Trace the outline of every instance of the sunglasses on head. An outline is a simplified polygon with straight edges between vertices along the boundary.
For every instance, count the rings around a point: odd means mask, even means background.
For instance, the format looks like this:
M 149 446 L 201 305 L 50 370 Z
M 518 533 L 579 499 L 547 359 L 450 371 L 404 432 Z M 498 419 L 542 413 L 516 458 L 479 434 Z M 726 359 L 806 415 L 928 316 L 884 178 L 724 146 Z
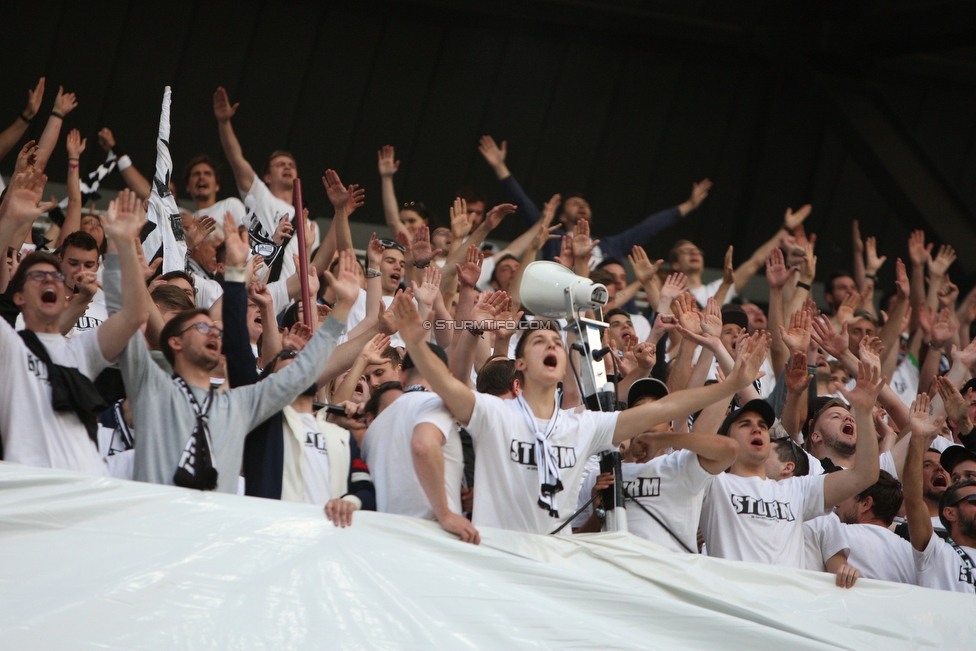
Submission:
M 406 253 L 406 248 L 401 244 L 393 240 L 385 239 L 379 239 L 378 242 L 386 249 L 394 248 L 398 250 L 402 253 Z

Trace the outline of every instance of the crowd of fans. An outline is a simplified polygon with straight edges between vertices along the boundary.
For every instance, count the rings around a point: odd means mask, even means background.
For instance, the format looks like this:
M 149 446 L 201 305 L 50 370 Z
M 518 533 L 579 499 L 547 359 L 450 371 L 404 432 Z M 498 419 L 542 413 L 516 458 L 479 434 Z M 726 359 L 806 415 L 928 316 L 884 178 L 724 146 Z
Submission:
M 811 206 L 786 211 L 781 227 L 738 267 L 729 248 L 720 279 L 705 284 L 703 251 L 687 239 L 673 243 L 668 261 L 652 261 L 638 244 L 660 236 L 707 200 L 711 181 L 695 183 L 686 201 L 645 218 L 622 233 L 591 238 L 601 223 L 582 194 L 554 195 L 539 209 L 506 166 L 507 143 L 483 137 L 479 149 L 511 200 L 490 209 L 480 191 L 464 187 L 441 224 L 421 202 L 397 200 L 395 178 L 400 164 L 391 145 L 377 152 L 384 215 L 394 239 L 370 238 L 362 264 L 354 249 L 348 218 L 365 202 L 365 191 L 330 170 L 322 177 L 335 212 L 327 233 L 310 220 L 302 250 L 295 229 L 296 159 L 287 151 L 273 151 L 258 174 L 245 156 L 231 123 L 238 108 L 219 87 L 212 106 L 230 178 L 208 153 L 189 159 L 179 180 L 169 159 L 167 104 L 157 137 L 159 158 L 147 179 L 107 128 L 97 134 L 105 161 L 83 176 L 80 159 L 88 147 L 78 130 L 67 132 L 67 199 L 43 203 L 48 161 L 77 99 L 59 89 L 42 134 L 21 147 L 0 205 L 0 309 L 2 455 L 7 462 L 319 505 L 336 525 L 349 526 L 359 508 L 434 520 L 463 541 L 477 544 L 482 526 L 547 535 L 577 515 L 558 535 L 600 531 L 608 518 L 601 496 L 616 475 L 601 471 L 600 454 L 618 450 L 630 532 L 674 551 L 830 572 L 847 588 L 860 576 L 974 594 L 976 550 L 976 343 L 969 336 L 976 316 L 976 292 L 962 298 L 947 273 L 956 256 L 948 243 L 937 250 L 917 230 L 909 239 L 907 263 L 878 254 L 874 237 L 862 238 L 854 222 L 852 270 L 818 270 L 814 236 L 803 229 Z M 565 322 L 533 316 L 521 303 L 522 272 L 540 256 L 605 285 L 611 300 L 600 315 L 619 408 L 611 412 L 584 409 Z M 42 105 L 46 80 L 40 79 L 23 112 L 0 136 L 0 158 L 15 150 Z M 85 213 L 83 204 L 116 167 L 128 185 L 102 214 Z M 524 233 L 500 251 L 485 239 L 512 212 L 526 224 Z M 745 285 L 764 268 L 770 292 L 765 308 L 743 295 Z M 895 266 L 895 287 L 877 289 L 879 268 Z M 815 278 L 825 282 L 825 313 L 810 298 Z M 175 208 L 176 191 L 192 199 L 194 211 Z M 239 196 L 217 200 L 222 184 L 233 183 Z M 314 304 L 301 304 L 303 268 Z

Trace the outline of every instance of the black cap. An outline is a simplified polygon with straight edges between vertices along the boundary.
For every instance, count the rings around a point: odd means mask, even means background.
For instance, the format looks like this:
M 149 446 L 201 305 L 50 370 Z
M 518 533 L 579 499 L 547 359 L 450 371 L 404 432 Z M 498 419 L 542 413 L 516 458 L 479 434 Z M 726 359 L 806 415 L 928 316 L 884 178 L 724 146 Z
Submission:
M 441 360 L 446 365 L 448 365 L 448 358 L 444 349 L 434 344 L 428 342 L 427 345 Z M 415 366 L 408 352 L 401 361 L 401 369 L 405 371 L 414 368 Z
M 942 452 L 940 459 L 940 465 L 945 469 L 947 473 L 951 474 L 952 470 L 960 463 L 967 460 L 976 461 L 976 453 L 960 445 L 951 445 Z
M 739 417 L 742 413 L 755 413 L 761 416 L 768 426 L 771 428 L 775 421 L 775 412 L 771 406 L 765 401 L 761 399 L 753 399 L 740 408 L 731 412 L 725 419 L 719 429 L 718 434 L 727 435 L 730 427 Z
M 972 378 L 961 388 L 960 393 L 964 395 L 969 389 L 973 389 L 976 394 L 976 378 Z
M 722 311 L 722 321 L 723 325 L 733 324 L 738 325 L 744 329 L 748 329 L 748 316 L 741 308 L 735 307 L 725 307 Z
M 667 385 L 659 379 L 653 378 L 641 378 L 632 383 L 628 391 L 627 398 L 627 406 L 633 406 L 636 401 L 644 397 L 649 396 L 660 399 L 668 395 L 669 391 Z

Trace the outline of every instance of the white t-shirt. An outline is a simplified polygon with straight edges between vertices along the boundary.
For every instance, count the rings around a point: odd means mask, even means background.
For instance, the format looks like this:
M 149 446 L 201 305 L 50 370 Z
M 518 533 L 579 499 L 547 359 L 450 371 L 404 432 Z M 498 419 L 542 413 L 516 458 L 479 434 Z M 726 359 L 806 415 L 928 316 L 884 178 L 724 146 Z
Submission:
M 890 450 L 880 454 L 879 458 L 880 468 L 890 474 L 896 479 L 898 479 L 897 469 L 891 452 Z M 815 457 L 808 452 L 804 451 L 807 456 L 809 463 L 811 475 L 824 475 L 825 471 L 820 460 Z M 846 468 L 844 466 L 839 467 Z
M 561 519 L 551 517 L 548 511 L 538 506 L 540 487 L 538 468 L 535 463 L 535 444 L 536 436 L 514 400 L 504 400 L 487 394 L 475 393 L 475 405 L 470 422 L 465 427 L 471 435 L 475 450 L 475 471 L 478 486 L 474 492 L 473 521 L 475 526 L 487 526 L 530 533 L 547 534 L 556 528 L 574 512 L 586 460 L 595 454 L 613 449 L 612 440 L 618 414 L 587 411 L 562 410 L 549 440 L 557 455 L 563 490 L 556 494 L 556 508 Z M 538 428 L 545 430 L 548 420 L 536 419 Z M 561 533 L 570 534 L 570 527 L 565 527 Z
M 905 405 L 910 406 L 917 396 L 920 377 L 920 370 L 913 358 L 906 355 L 897 365 L 892 375 L 890 385 L 892 389 L 898 397 Z
M 688 450 L 679 451 L 658 457 L 643 464 L 627 463 L 622 464 L 623 489 L 626 495 L 636 499 L 670 528 L 690 550 L 697 550 L 697 533 L 705 490 L 714 476 L 702 468 L 697 454 Z M 688 553 L 677 541 L 630 499 L 625 501 L 629 531 L 635 535 L 677 552 Z
M 588 458 L 584 465 L 584 469 L 575 509 L 581 509 L 585 503 L 591 499 L 592 495 L 592 490 L 600 473 L 600 457 L 595 455 Z M 592 502 L 588 507 L 581 512 L 573 521 L 569 527 L 575 529 L 584 525 L 594 512 L 594 508 Z
M 931 588 L 972 594 L 976 593 L 974 573 L 969 569 L 955 549 L 948 543 L 933 533 L 925 550 L 920 552 L 912 548 L 918 585 Z M 966 552 L 971 560 L 976 564 L 976 548 L 961 546 L 962 550 Z
M 375 419 L 365 433 L 362 451 L 364 460 L 369 467 L 376 493 L 377 511 L 433 520 L 435 516 L 415 472 L 411 444 L 415 427 L 423 423 L 433 424 L 443 435 L 444 472 L 445 488 L 449 509 L 455 513 L 461 514 L 460 492 L 463 469 L 463 455 L 461 441 L 453 418 L 437 395 L 429 392 L 417 391 L 401 395 Z
M 85 314 L 79 318 L 67 336 L 70 337 L 85 331 L 96 328 L 107 320 L 109 316 L 104 300 L 104 294 L 100 287 L 96 292 L 86 310 Z M 15 324 L 15 330 L 24 330 L 26 326 L 22 313 L 17 316 Z
M 709 283 L 703 284 L 693 289 L 688 290 L 695 298 L 698 304 L 703 307 L 706 305 L 708 298 L 715 296 L 721 286 L 723 279 L 719 278 Z M 738 295 L 733 284 L 727 292 L 723 305 L 727 304 Z
M 266 238 L 271 239 L 282 217 L 287 216 L 289 220 L 293 220 L 295 213 L 295 207 L 274 196 L 268 187 L 256 174 L 248 193 L 242 193 L 242 198 L 250 194 L 255 200 L 255 214 Z M 287 278 L 295 273 L 296 269 L 292 256 L 298 254 L 298 239 L 297 235 L 291 238 L 283 253 L 283 260 L 280 278 Z M 313 251 L 319 244 L 320 238 L 318 227 L 315 223 L 315 233 L 314 242 L 305 243 Z M 248 231 L 253 230 L 256 224 L 248 224 Z
M 346 329 L 337 341 L 337 345 L 348 341 L 348 332 L 350 332 L 360 323 L 365 319 L 366 315 L 367 293 L 365 289 L 360 288 L 358 298 L 351 308 L 346 323 Z
M 221 228 L 223 228 L 224 218 L 225 213 L 230 212 L 234 220 L 234 223 L 239 226 L 244 224 L 244 219 L 246 212 L 245 207 L 241 200 L 234 197 L 229 197 L 218 201 L 211 206 L 194 211 L 193 215 L 197 217 L 209 216 L 214 219 Z
M 0 396 L 0 426 L 5 460 L 31 466 L 68 469 L 95 475 L 108 476 L 108 468 L 75 412 L 54 412 L 47 366 L 30 352 L 21 338 L 5 319 L 0 319 L 0 358 L 3 362 L 4 383 Z M 93 381 L 109 363 L 102 355 L 97 336 L 97 329 L 90 329 L 68 339 L 58 334 L 36 333 L 53 362 L 61 366 L 74 367 Z
M 838 553 L 843 552 L 846 558 L 849 554 L 849 546 L 843 530 L 844 525 L 834 513 L 830 512 L 825 515 L 808 520 L 803 523 L 805 555 L 804 569 L 822 572 L 826 571 L 825 562 Z
M 325 438 L 320 431 L 314 414 L 308 413 L 298 413 L 305 432 L 302 462 L 302 475 L 305 486 L 303 501 L 309 504 L 325 505 L 331 498 L 329 459 L 326 447 Z
M 710 556 L 798 568 L 804 568 L 804 539 L 802 523 L 824 513 L 824 476 L 791 477 L 780 481 L 733 475 L 726 472 L 715 476 L 706 492 L 700 522 Z
M 848 563 L 860 570 L 863 577 L 868 578 L 917 585 L 915 565 L 911 543 L 884 527 L 871 524 L 844 525 L 844 534 L 847 539 L 849 550 Z M 938 538 L 934 533 L 932 538 Z
M 195 303 L 198 308 L 206 309 L 210 309 L 216 301 L 223 293 L 223 289 L 220 283 L 204 275 L 193 272 L 191 274 L 195 290 Z

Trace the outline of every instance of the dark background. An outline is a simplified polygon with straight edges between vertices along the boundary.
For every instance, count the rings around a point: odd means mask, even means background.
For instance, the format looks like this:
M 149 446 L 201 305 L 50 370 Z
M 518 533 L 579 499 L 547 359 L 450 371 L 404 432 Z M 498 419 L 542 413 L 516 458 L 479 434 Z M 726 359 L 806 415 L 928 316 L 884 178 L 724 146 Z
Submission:
M 109 126 L 143 173 L 150 175 L 163 86 L 173 85 L 172 147 L 178 173 L 187 159 L 202 151 L 222 156 L 212 111 L 212 92 L 222 84 L 241 107 L 233 122 L 246 156 L 257 170 L 274 148 L 294 151 L 314 216 L 332 215 L 319 178 L 328 166 L 367 189 L 367 203 L 355 220 L 383 223 L 375 151 L 393 143 L 403 164 L 396 180 L 399 200 L 423 200 L 442 221 L 456 188 L 469 183 L 484 189 L 493 203 L 508 200 L 476 148 L 482 133 L 509 142 L 509 167 L 539 206 L 554 192 L 584 191 L 594 208 L 594 233 L 616 233 L 645 215 L 686 199 L 693 181 L 709 176 L 716 184 L 706 204 L 680 225 L 646 245 L 651 256 L 663 257 L 677 237 L 690 237 L 706 251 L 706 264 L 719 267 L 725 247 L 733 243 L 739 264 L 779 226 L 786 206 L 814 205 L 807 229 L 818 234 L 819 280 L 831 269 L 850 267 L 850 220 L 859 218 L 863 235 L 877 235 L 881 252 L 889 256 L 881 281 L 890 285 L 894 256 L 905 256 L 909 230 L 923 227 L 936 242 L 950 241 L 961 253 L 952 275 L 966 289 L 976 275 L 976 13 L 971 2 L 803 2 L 720 0 L 586 2 L 570 0 L 287 2 L 177 0 L 165 4 L 121 1 L 100 3 L 43 1 L 9 4 L 3 13 L 0 121 L 13 120 L 39 75 L 49 80 L 43 106 L 28 135 L 38 137 L 59 84 L 78 94 L 79 106 L 68 118 L 49 170 L 52 181 L 65 180 L 64 133 L 75 126 L 89 139 L 82 171 L 93 168 L 102 154 L 94 135 Z M 517 217 L 497 233 L 504 240 L 521 232 Z M 234 190 L 229 169 L 225 169 L 222 196 Z M 14 154 L 1 167 L 9 175 Z M 106 186 L 121 187 L 116 174 Z

